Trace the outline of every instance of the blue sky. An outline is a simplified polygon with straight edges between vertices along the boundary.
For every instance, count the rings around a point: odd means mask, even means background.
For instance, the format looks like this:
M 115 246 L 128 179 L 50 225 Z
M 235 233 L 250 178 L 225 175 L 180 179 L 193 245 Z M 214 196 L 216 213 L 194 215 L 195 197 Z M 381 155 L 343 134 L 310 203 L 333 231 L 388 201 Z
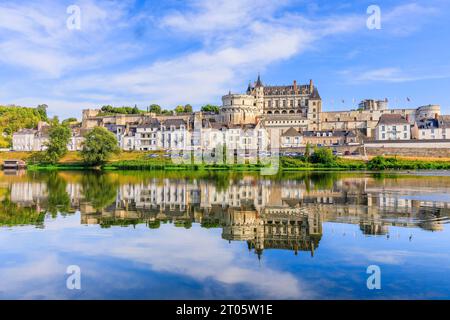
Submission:
M 388 98 L 392 107 L 411 107 L 432 103 L 441 104 L 444 113 L 450 114 L 450 18 L 450 2 L 446 0 L 412 1 L 391 0 L 379 1 L 345 1 L 261 0 L 113 1 L 77 0 L 65 1 L 0 1 L 0 104 L 15 104 L 33 106 L 42 103 L 48 104 L 50 114 L 62 117 L 81 116 L 81 109 L 98 107 L 106 104 L 147 106 L 155 102 L 166 108 L 188 103 L 197 108 L 206 103 L 220 104 L 221 96 L 229 91 L 240 92 L 245 90 L 249 80 L 255 80 L 259 71 L 265 84 L 289 84 L 295 79 L 302 84 L 314 79 L 324 101 L 324 110 L 342 110 L 354 107 L 353 102 L 366 98 Z M 373 4 L 381 8 L 381 30 L 369 30 L 366 26 L 368 6 Z M 74 4 L 81 9 L 81 30 L 67 29 L 67 7 Z

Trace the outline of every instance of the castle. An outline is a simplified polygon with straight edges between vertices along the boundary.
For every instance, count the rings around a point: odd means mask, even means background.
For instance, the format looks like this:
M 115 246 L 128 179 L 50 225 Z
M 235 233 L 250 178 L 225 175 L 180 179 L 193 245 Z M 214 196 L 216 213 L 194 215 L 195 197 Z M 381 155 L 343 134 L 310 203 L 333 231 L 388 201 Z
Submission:
M 309 131 L 345 131 L 356 130 L 370 139 L 380 119 L 385 114 L 397 114 L 406 119 L 411 125 L 420 120 L 439 117 L 441 114 L 440 105 L 429 105 L 420 107 L 416 109 L 388 109 L 388 100 L 365 100 L 360 103 L 357 110 L 322 112 L 322 101 L 317 87 L 315 87 L 312 80 L 307 85 L 300 85 L 294 80 L 292 85 L 278 86 L 265 86 L 259 75 L 257 80 L 254 84 L 250 83 L 245 94 L 229 94 L 222 97 L 223 106 L 220 112 L 222 116 L 221 120 L 226 123 L 239 124 L 254 123 L 261 120 L 268 131 L 278 130 L 280 135 L 292 128 L 300 132 Z
M 258 74 L 257 81 L 249 84 L 245 93 L 229 93 L 223 96 L 219 112 L 198 112 L 179 114 L 157 114 L 153 113 L 131 114 L 104 114 L 99 110 L 84 110 L 81 124 L 73 128 L 73 138 L 69 150 L 79 149 L 84 139 L 82 133 L 98 126 L 105 127 L 116 135 L 119 145 L 124 150 L 214 150 L 217 146 L 226 144 L 229 149 L 244 151 L 244 153 L 265 151 L 270 148 L 292 149 L 303 148 L 308 144 L 333 147 L 361 145 L 371 141 L 396 140 L 443 140 L 450 139 L 450 116 L 441 116 L 440 105 L 429 105 L 416 108 L 388 109 L 388 100 L 363 100 L 356 110 L 338 111 L 323 111 L 321 95 L 311 79 L 308 84 L 299 85 L 295 79 L 291 85 L 275 86 L 265 85 Z M 21 131 L 13 135 L 13 149 L 20 151 L 33 151 L 45 149 L 44 141 L 49 138 L 43 133 Z

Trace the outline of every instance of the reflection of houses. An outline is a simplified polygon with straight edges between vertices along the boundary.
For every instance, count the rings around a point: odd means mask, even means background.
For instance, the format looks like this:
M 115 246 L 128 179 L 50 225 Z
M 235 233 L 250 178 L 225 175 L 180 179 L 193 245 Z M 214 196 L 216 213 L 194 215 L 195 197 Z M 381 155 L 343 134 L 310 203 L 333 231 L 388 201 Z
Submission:
M 329 222 L 358 225 L 364 235 L 381 235 L 389 233 L 389 226 L 422 228 L 433 231 L 441 230 L 450 213 L 449 201 L 429 198 L 437 192 L 450 194 L 449 182 L 443 179 L 427 182 L 433 178 L 378 179 L 363 177 L 347 178 L 311 174 L 303 177 L 278 180 L 245 175 L 236 179 L 226 176 L 220 180 L 151 178 L 135 183 L 123 183 L 117 186 L 115 199 L 97 208 L 85 199 L 84 190 L 79 182 L 65 183 L 62 192 L 66 192 L 70 201 L 70 208 L 81 211 L 81 224 L 99 224 L 103 226 L 146 224 L 151 228 L 157 228 L 160 223 L 172 222 L 177 226 L 189 227 L 193 223 L 200 223 L 204 228 L 222 227 L 222 238 L 232 241 L 246 241 L 251 249 L 260 255 L 264 250 L 272 248 L 314 252 L 317 248 L 322 234 L 322 224 Z M 25 207 L 36 208 L 47 208 L 50 191 L 46 181 L 34 180 L 27 181 L 20 180 L 9 185 L 11 201 Z

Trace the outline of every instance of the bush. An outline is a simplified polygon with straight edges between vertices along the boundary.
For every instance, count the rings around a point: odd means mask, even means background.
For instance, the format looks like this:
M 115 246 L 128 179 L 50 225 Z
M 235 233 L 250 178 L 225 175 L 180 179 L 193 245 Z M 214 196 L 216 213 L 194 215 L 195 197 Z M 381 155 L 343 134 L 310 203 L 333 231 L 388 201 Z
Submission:
M 317 164 L 328 165 L 334 165 L 336 161 L 336 157 L 333 154 L 331 149 L 325 148 L 316 148 L 310 158 L 311 163 Z

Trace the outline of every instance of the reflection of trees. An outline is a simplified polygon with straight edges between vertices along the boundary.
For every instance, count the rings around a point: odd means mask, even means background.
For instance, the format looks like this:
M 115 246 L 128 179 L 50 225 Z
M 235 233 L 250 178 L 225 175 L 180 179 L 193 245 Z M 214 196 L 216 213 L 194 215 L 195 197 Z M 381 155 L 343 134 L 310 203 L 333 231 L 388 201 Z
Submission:
M 333 173 L 325 173 L 327 174 L 319 173 L 313 173 L 309 176 L 309 180 L 313 183 L 316 190 L 325 190 L 327 189 L 332 190 L 336 181 L 338 180 L 338 178 L 337 174 Z
M 37 211 L 36 209 L 29 207 L 20 207 L 15 203 L 11 202 L 10 197 L 10 192 L 8 189 L 7 195 L 6 193 L 4 199 L 0 203 L 0 226 L 7 226 L 30 225 L 34 225 L 38 227 L 43 227 L 44 220 L 45 216 L 45 212 Z
M 57 172 L 50 172 L 45 175 L 45 180 L 47 185 L 48 197 L 48 203 L 47 210 L 54 218 L 58 212 L 64 214 L 70 212 L 70 197 L 66 190 L 67 190 L 67 184 L 66 180 L 59 176 Z
M 107 174 L 97 173 L 90 173 L 82 176 L 81 182 L 83 193 L 85 200 L 91 204 L 96 210 L 100 210 L 114 203 L 116 199 L 117 193 L 118 182 L 110 178 Z

